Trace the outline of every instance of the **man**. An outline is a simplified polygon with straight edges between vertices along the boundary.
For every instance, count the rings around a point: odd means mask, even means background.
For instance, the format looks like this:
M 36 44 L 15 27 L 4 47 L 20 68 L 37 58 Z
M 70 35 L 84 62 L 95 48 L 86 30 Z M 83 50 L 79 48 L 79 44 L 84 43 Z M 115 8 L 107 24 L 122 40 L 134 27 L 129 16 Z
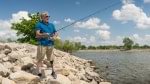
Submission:
M 53 64 L 54 60 L 54 55 L 52 55 L 54 44 L 54 40 L 56 37 L 58 35 L 54 26 L 51 22 L 50 24 L 49 21 L 50 15 L 49 17 L 48 12 L 43 12 L 43 14 L 42 12 L 40 16 L 41 20 L 42 21 L 39 21 L 36 25 L 36 37 L 38 40 L 39 46 L 37 48 L 37 67 L 39 70 L 39 74 L 37 75 L 41 76 L 42 75 L 41 73 L 41 69 L 43 62 L 43 60 L 46 54 L 47 57 L 47 60 L 51 63 L 52 67 L 52 71 L 51 75 L 56 79 L 57 76 L 54 70 Z

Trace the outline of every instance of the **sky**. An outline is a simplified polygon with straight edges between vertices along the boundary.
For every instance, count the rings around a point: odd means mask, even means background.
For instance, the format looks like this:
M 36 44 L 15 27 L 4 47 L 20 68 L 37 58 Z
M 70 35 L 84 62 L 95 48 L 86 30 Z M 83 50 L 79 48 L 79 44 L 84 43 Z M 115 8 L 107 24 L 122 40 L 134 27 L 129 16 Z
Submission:
M 116 5 L 100 12 L 96 14 L 81 21 L 77 21 L 74 25 L 70 26 L 63 30 L 59 32 L 58 33 L 62 40 L 68 40 L 77 42 L 81 42 L 82 44 L 89 45 L 122 45 L 122 39 L 125 37 L 130 37 L 136 43 L 140 43 L 138 44 L 143 45 L 145 44 L 150 45 L 150 0 L 29 0 L 31 1 L 23 0 L 0 0 L 1 1 L 0 6 L 0 38 L 1 40 L 5 40 L 8 38 L 16 39 L 18 38 L 16 35 L 16 31 L 12 30 L 11 27 L 11 23 L 13 23 L 20 22 L 22 17 L 23 17 L 28 20 L 29 19 L 28 14 L 31 13 L 35 13 L 39 12 L 48 11 L 50 16 L 51 16 L 49 22 L 53 23 L 55 25 L 56 29 L 59 29 L 73 22 L 91 14 L 98 10 L 100 10 L 110 6 L 111 5 L 119 2 L 120 3 Z

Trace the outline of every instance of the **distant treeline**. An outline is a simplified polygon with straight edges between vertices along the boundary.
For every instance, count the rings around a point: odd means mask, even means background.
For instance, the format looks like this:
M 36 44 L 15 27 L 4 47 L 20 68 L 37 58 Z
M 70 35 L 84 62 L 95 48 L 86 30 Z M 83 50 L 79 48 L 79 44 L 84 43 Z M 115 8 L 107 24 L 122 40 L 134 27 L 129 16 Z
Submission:
M 101 49 L 124 49 L 124 48 L 123 44 L 122 46 L 112 45 L 100 45 L 98 46 L 88 46 L 86 47 L 85 45 L 85 48 L 79 48 L 82 49 L 90 49 L 94 50 Z M 146 49 L 150 48 L 150 46 L 148 45 L 138 46 L 140 45 L 136 46 L 138 45 L 134 45 L 133 44 L 132 49 Z

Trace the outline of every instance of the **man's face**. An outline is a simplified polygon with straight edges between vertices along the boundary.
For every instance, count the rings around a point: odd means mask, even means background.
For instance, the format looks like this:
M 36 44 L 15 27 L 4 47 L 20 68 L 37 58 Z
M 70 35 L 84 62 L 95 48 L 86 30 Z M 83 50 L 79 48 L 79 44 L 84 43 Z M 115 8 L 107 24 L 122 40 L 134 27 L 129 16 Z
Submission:
M 44 22 L 48 22 L 49 21 L 49 17 L 51 16 L 45 15 L 42 17 L 42 19 Z

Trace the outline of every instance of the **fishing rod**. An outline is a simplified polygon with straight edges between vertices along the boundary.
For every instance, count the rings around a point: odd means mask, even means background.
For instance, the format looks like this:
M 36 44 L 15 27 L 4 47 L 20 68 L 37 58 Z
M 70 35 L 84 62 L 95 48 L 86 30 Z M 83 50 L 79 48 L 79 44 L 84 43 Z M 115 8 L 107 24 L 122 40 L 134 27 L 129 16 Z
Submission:
M 65 26 L 55 31 L 58 32 L 64 29 L 77 23 L 78 22 L 90 17 L 98 13 L 100 13 L 109 9 L 110 8 L 115 6 L 121 4 L 121 1 L 119 1 L 117 2 L 112 4 L 104 8 L 98 10 L 84 17 L 73 22 L 72 23 Z M 53 37 L 54 33 L 50 33 L 52 34 L 48 34 L 48 38 L 51 39 Z
M 56 32 L 60 31 L 64 29 L 77 23 L 78 22 L 90 17 L 98 13 L 100 13 L 109 9 L 110 8 L 120 4 L 122 2 L 119 1 L 115 3 L 110 5 L 109 6 L 102 9 L 97 10 L 97 11 L 86 16 L 82 18 L 77 20 L 72 23 L 61 28 L 57 30 L 56 31 Z

